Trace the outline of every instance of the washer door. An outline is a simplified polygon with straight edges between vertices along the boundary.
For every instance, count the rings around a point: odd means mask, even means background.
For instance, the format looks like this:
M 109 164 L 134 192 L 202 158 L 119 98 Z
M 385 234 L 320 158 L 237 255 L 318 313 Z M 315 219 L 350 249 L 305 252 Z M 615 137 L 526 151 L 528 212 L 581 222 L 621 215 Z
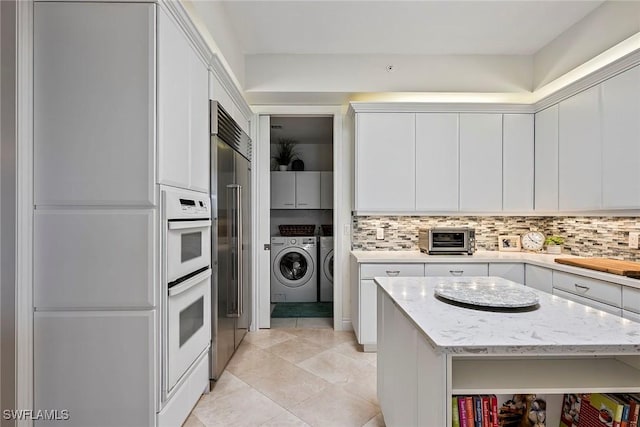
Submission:
M 332 249 L 325 257 L 324 259 L 323 266 L 323 270 L 325 277 L 327 277 L 331 282 L 333 285 L 334 260 L 334 253 Z
M 279 282 L 288 287 L 295 288 L 305 285 L 313 275 L 315 267 L 314 262 L 310 254 L 299 248 L 287 248 L 278 254 L 274 261 L 273 267 L 275 275 Z

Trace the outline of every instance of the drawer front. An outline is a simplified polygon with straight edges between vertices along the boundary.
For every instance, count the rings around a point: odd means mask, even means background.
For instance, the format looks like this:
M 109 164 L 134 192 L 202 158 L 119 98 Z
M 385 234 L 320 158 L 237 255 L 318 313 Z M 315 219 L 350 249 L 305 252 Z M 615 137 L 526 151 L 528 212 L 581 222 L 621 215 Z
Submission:
M 488 263 L 448 263 L 446 264 L 427 264 L 425 270 L 425 276 L 431 276 L 488 276 Z
M 596 300 L 617 307 L 622 307 L 622 286 L 617 284 L 558 271 L 553 271 L 553 287 L 574 294 L 590 299 Z
M 362 264 L 360 272 L 361 274 L 361 279 L 371 279 L 375 277 L 385 277 L 408 276 L 419 277 L 424 276 L 424 264 Z
M 627 310 L 622 310 L 622 317 L 624 318 L 638 322 L 640 322 L 640 314 L 635 313 Z
M 567 292 L 554 288 L 553 290 L 553 294 L 566 299 L 597 309 L 601 310 L 605 312 L 619 316 L 621 316 L 623 310 L 619 308 L 583 297 L 572 293 Z
M 624 286 L 622 288 L 622 307 L 627 310 L 640 314 L 640 289 L 632 288 Z

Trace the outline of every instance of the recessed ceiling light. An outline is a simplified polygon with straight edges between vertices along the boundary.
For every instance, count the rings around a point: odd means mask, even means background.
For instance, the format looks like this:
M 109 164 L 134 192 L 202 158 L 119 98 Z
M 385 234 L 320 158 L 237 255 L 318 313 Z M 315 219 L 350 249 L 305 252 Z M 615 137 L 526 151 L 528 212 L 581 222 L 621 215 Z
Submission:
M 386 66 L 386 70 L 387 72 L 391 72 L 395 71 L 395 66 L 392 64 L 390 64 Z

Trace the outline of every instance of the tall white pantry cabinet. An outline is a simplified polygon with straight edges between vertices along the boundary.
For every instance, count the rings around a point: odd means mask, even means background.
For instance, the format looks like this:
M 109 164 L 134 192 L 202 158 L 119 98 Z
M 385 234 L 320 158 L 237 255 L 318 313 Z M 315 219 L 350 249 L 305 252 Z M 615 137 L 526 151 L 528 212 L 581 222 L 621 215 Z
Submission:
M 96 2 L 34 2 L 34 409 L 68 409 L 70 417 L 65 426 L 155 426 L 158 407 L 159 350 L 158 337 L 159 241 L 158 183 L 162 177 L 166 183 L 206 192 L 208 188 L 208 70 L 162 7 L 152 2 L 124 3 Z M 185 92 L 171 89 L 188 88 Z

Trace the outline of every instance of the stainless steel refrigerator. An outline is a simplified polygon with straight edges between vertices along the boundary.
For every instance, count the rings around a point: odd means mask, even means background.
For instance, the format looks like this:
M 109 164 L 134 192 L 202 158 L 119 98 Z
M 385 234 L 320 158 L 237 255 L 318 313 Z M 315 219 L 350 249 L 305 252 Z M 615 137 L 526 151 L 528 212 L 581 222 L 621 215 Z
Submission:
M 219 103 L 211 100 L 210 107 L 211 152 L 211 197 L 213 221 L 212 236 L 212 264 L 213 268 L 212 293 L 212 331 L 210 380 L 217 380 L 248 330 L 251 320 L 251 224 L 251 178 L 251 140 Z

